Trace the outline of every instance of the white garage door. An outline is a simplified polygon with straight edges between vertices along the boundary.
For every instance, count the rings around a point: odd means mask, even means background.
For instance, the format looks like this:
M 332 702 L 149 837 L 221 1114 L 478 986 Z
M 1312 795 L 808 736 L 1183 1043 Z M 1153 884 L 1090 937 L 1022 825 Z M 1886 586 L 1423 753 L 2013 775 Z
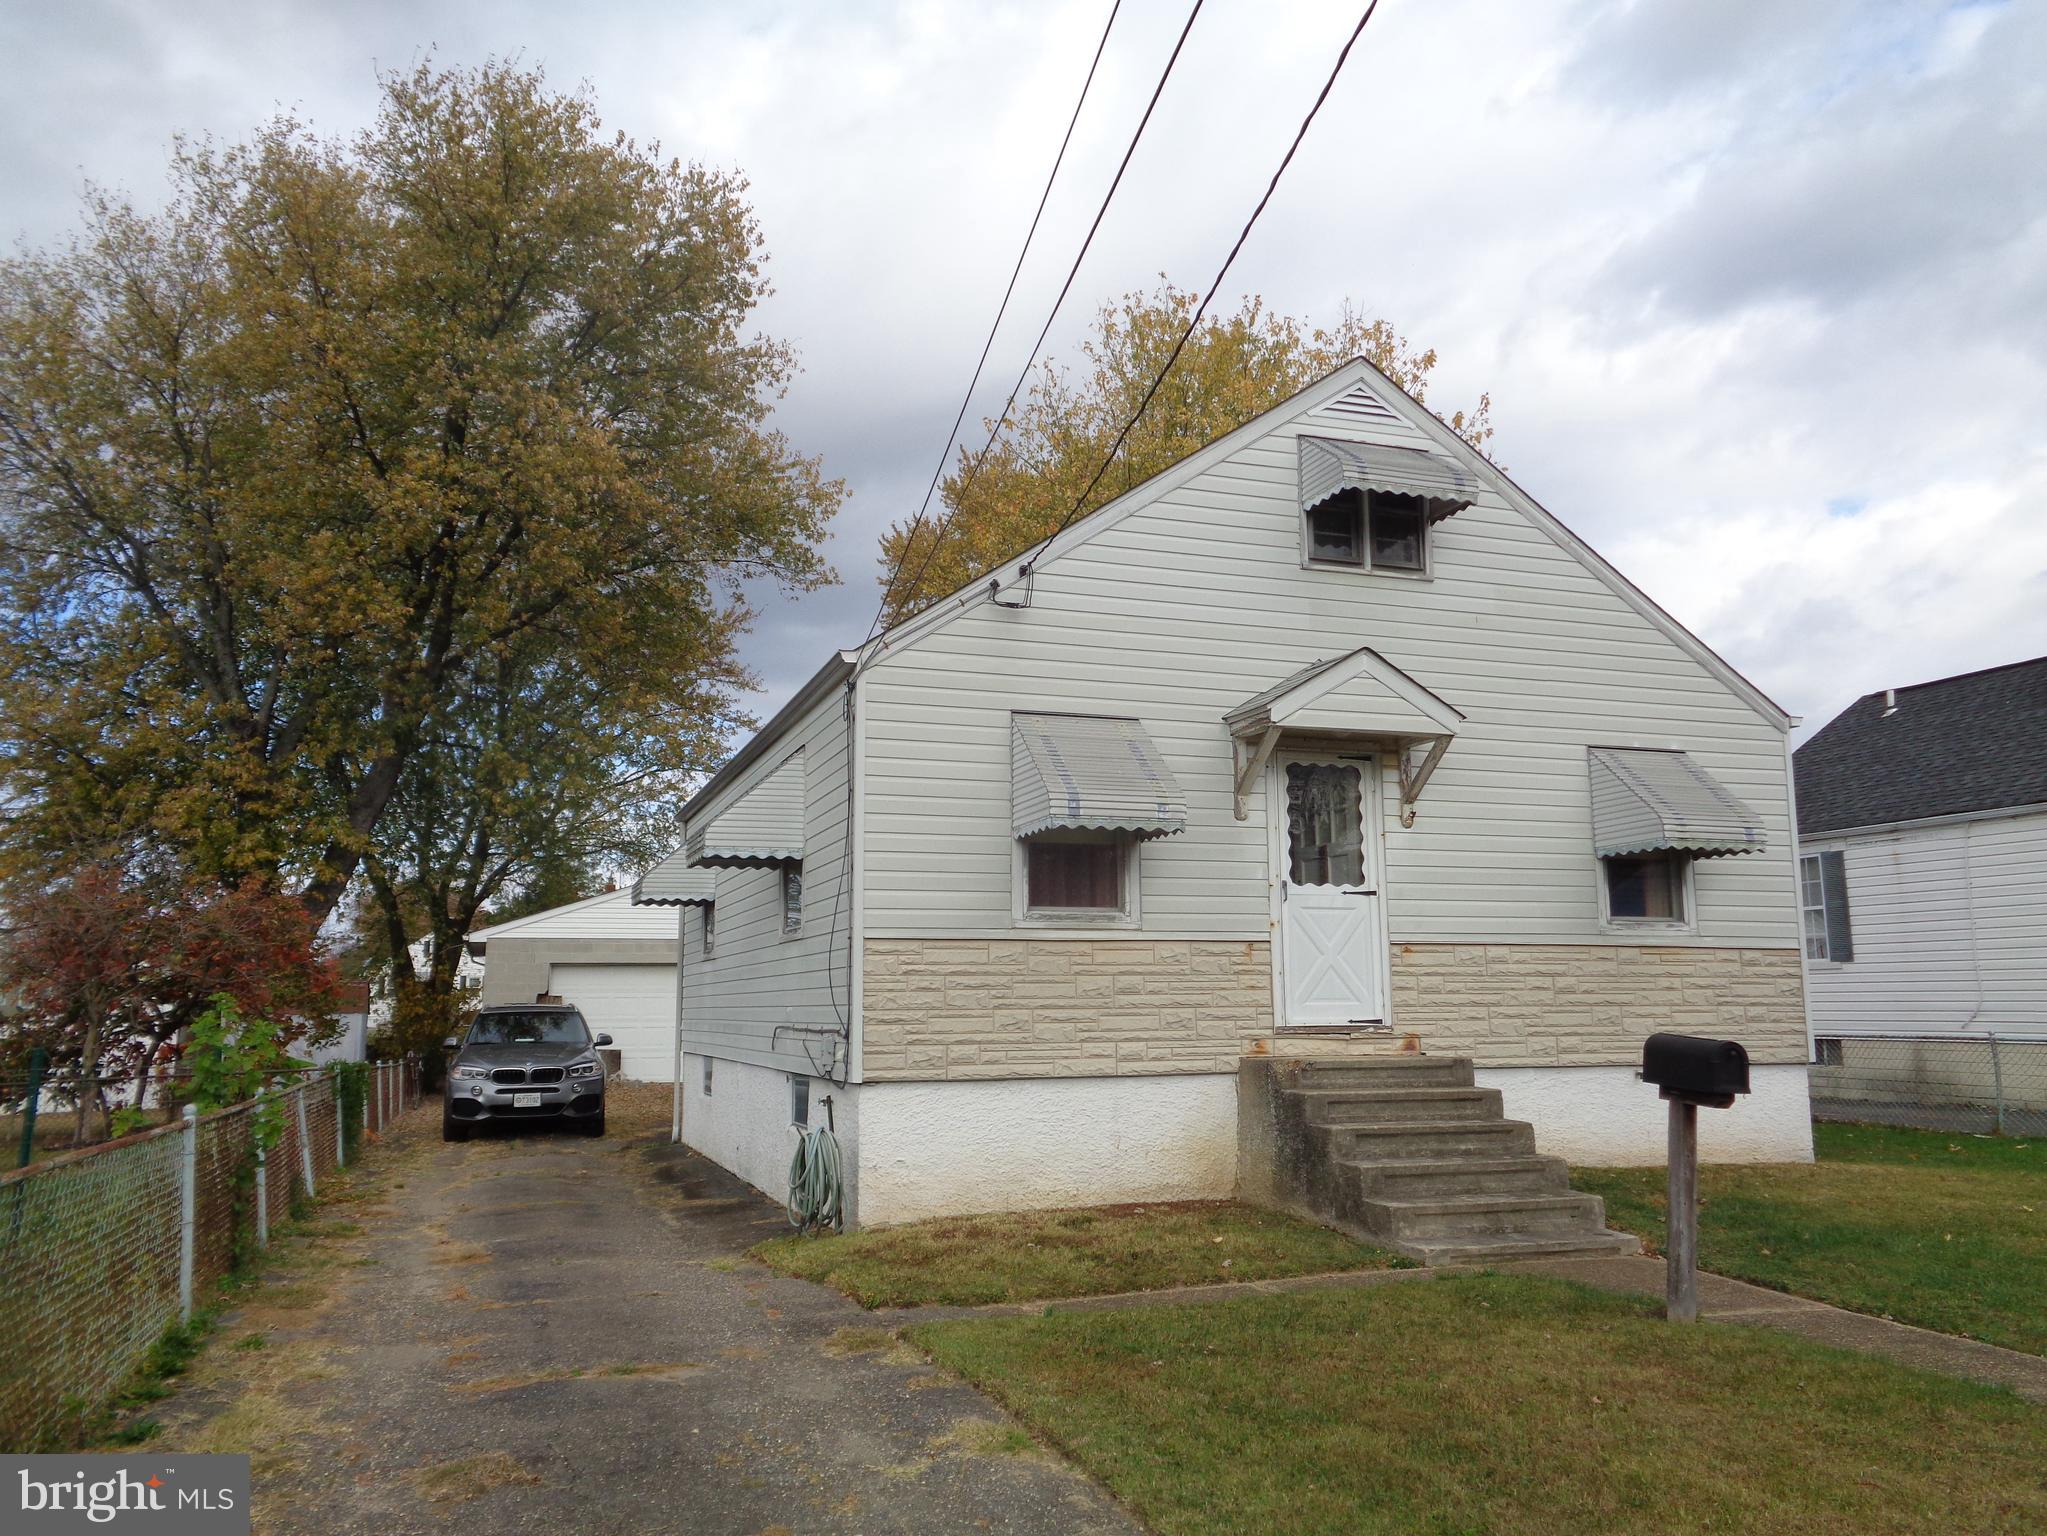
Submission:
M 672 1076 L 676 997 L 676 968 L 671 964 L 558 964 L 550 968 L 550 991 L 582 1012 L 593 1033 L 609 1033 L 621 1053 L 624 1077 L 667 1082 Z

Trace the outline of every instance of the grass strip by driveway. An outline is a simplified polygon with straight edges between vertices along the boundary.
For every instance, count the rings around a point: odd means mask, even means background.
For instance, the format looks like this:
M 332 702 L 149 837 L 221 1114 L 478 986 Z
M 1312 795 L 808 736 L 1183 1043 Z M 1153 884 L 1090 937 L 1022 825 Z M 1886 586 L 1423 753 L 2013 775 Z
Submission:
M 2036 1354 L 2047 1351 L 2047 1139 L 1997 1138 L 1862 1125 L 1815 1125 L 1816 1164 L 1702 1167 L 1700 1263 L 1712 1271 L 1857 1310 Z M 1574 1186 L 1604 1196 L 1609 1224 L 1640 1235 L 1661 1252 L 1667 1203 L 1664 1169 L 1576 1169 Z
M 1656 1304 L 1543 1278 L 1472 1275 L 1421 1284 L 1255 1298 L 1227 1303 L 930 1323 L 911 1330 L 911 1339 L 991 1394 L 1118 1495 L 1163 1536 L 1282 1531 L 1298 1536 L 1374 1533 L 1665 1531 L 1861 1536 L 1893 1532 L 2047 1530 L 2047 1412 L 2005 1393 L 1833 1350 L 1763 1329 L 1663 1323 Z
M 948 1218 L 842 1235 L 774 1238 L 753 1248 L 753 1256 L 786 1273 L 829 1285 L 867 1306 L 970 1305 L 1038 1300 L 1407 1265 L 1409 1261 L 1295 1217 L 1232 1201 L 1158 1203 Z

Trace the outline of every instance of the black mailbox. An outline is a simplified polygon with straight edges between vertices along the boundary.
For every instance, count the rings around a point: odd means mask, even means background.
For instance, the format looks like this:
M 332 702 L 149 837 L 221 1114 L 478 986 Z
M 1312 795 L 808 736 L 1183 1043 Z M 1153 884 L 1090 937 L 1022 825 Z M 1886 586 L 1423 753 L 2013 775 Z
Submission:
M 1745 1048 L 1738 1042 L 1660 1032 L 1647 1038 L 1643 1048 L 1642 1079 L 1660 1088 L 1663 1099 L 1720 1108 L 1731 1107 L 1735 1096 L 1750 1093 L 1749 1064 Z

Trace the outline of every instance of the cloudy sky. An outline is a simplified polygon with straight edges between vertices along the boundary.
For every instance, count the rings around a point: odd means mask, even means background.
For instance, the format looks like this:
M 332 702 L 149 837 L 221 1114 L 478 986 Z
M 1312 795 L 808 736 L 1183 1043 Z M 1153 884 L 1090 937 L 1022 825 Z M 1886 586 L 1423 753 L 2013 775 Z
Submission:
M 1386 0 L 1236 271 L 1236 286 L 1306 318 L 1332 317 L 1347 298 L 1442 354 L 1432 401 L 1450 407 L 1491 391 L 1498 455 L 1522 484 L 1789 709 L 1818 724 L 1860 692 L 2047 653 L 2047 4 L 1802 0 Z M 0 233 L 41 244 L 66 232 L 86 177 L 156 199 L 174 132 L 239 137 L 281 106 L 341 134 L 373 113 L 377 74 L 435 51 L 448 63 L 515 54 L 592 91 L 608 124 L 750 177 L 779 290 L 762 323 L 800 348 L 805 371 L 779 412 L 783 428 L 851 486 L 831 552 L 845 584 L 794 603 L 769 603 L 747 648 L 769 709 L 872 617 L 877 532 L 916 507 L 1104 21 L 1109 3 L 434 3 L 183 0 L 3 0 Z M 1209 0 L 1053 340 L 1066 355 L 1095 301 L 1168 276 L 1204 287 L 1355 20 L 1358 0 Z M 1126 0 L 980 403 L 991 410 L 1015 375 L 1186 13 L 1182 0 Z

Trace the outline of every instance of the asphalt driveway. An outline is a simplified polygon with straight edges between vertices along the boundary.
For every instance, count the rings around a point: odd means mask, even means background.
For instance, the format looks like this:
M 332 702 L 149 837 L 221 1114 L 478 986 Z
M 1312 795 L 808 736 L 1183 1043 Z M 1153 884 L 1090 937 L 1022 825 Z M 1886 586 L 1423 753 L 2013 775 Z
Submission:
M 332 1306 L 283 1347 L 310 1350 L 321 1366 L 296 1382 L 291 1453 L 257 1460 L 260 1531 L 418 1533 L 481 1520 L 496 1530 L 578 1533 L 955 1532 L 1128 1532 L 1136 1529 L 1092 1483 L 1032 1447 L 993 1403 L 889 1339 L 858 1306 L 808 1283 L 778 1277 L 740 1257 L 749 1245 L 784 1227 L 780 1209 L 708 1162 L 654 1137 L 535 1136 L 420 1147 L 364 1217 L 355 1248 L 369 1260 L 349 1274 Z

